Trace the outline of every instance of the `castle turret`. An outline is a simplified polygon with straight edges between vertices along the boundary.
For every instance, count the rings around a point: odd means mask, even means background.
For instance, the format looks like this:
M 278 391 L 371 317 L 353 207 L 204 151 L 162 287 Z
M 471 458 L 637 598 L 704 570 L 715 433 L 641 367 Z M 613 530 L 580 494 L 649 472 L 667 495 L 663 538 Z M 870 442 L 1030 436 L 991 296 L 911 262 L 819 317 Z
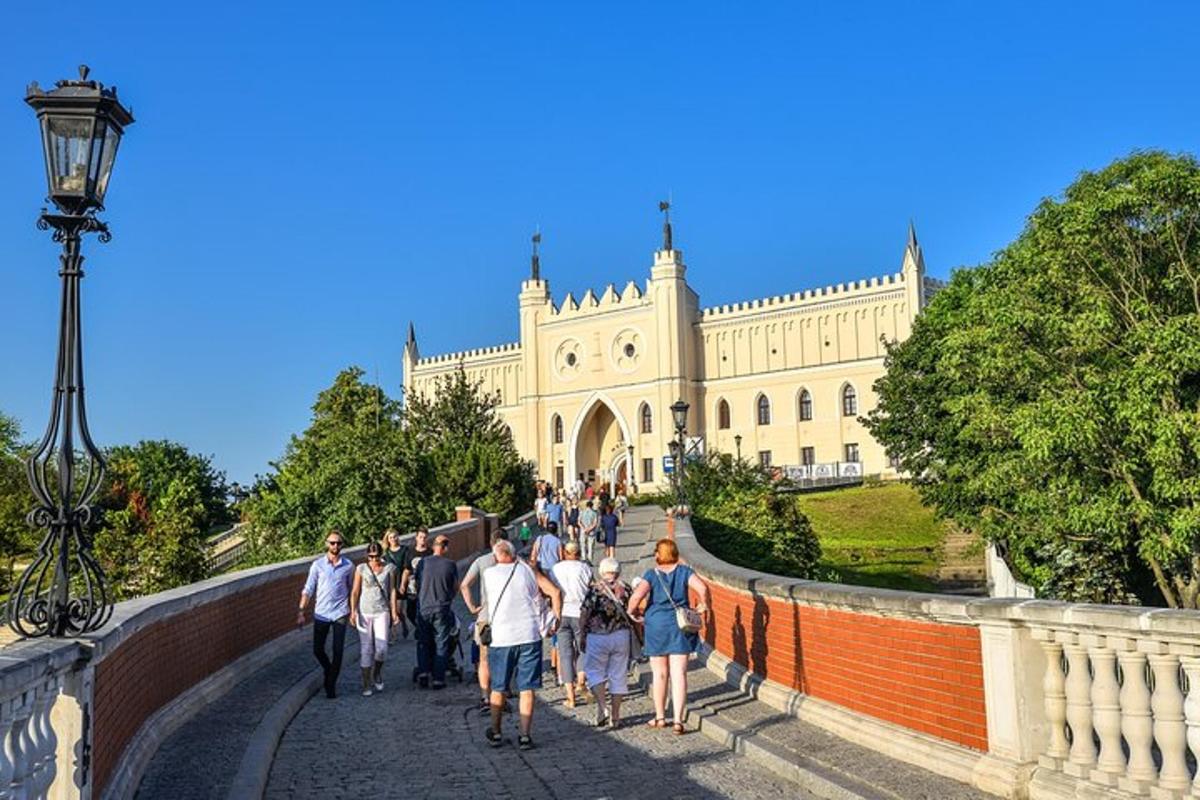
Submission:
M 910 221 L 907 241 L 902 261 L 901 270 L 906 286 L 906 297 L 914 315 L 924 307 L 926 299 L 925 294 L 925 266 L 922 250 L 916 236 L 914 224 Z
M 541 239 L 540 230 L 532 236 L 532 248 L 530 278 L 522 282 L 519 298 L 519 311 L 520 341 L 522 349 L 519 389 L 521 398 L 535 398 L 540 394 L 539 378 L 542 365 L 537 326 L 553 311 L 548 281 L 541 278 L 539 246 Z M 541 450 L 539 418 L 540 408 L 538 402 L 525 402 L 525 430 L 529 431 L 526 443 L 529 453 L 534 454 L 535 463 Z M 549 474 L 545 471 L 538 473 L 545 477 Z M 543 465 L 537 464 L 539 470 L 543 470 Z
M 664 409 L 681 398 L 693 407 L 688 424 L 689 432 L 702 431 L 702 409 L 691 389 L 696 371 L 695 339 L 693 326 L 698 314 L 698 298 L 686 281 L 686 270 L 682 250 L 674 248 L 669 202 L 660 202 L 659 209 L 664 213 L 663 247 L 655 252 L 648 293 L 655 310 L 659 387 L 657 408 Z M 668 424 L 658 428 L 664 438 L 663 453 L 668 438 L 674 435 Z
M 416 340 L 414 324 L 410 321 L 407 340 L 404 347 L 403 356 L 403 386 L 406 397 L 411 392 L 414 370 L 420 358 Z

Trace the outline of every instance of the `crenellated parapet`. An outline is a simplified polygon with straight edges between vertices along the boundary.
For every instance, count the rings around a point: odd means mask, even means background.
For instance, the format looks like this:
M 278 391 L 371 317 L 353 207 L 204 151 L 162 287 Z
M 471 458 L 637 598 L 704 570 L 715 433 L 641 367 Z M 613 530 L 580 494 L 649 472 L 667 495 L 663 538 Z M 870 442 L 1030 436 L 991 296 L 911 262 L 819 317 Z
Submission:
M 733 321 L 767 312 L 790 310 L 804 311 L 817 309 L 832 303 L 873 298 L 881 293 L 899 289 L 906 283 L 906 275 L 902 272 L 804 290 L 787 294 L 730 304 L 709 307 L 701 310 L 701 322 Z
M 506 358 L 519 359 L 521 348 L 520 342 L 512 342 L 494 346 L 442 354 L 419 359 L 416 363 L 416 367 L 456 366 L 460 364 L 466 365 L 475 362 L 502 360 Z
M 619 293 L 613 283 L 607 284 L 599 297 L 589 287 L 578 301 L 569 291 L 559 306 L 552 306 L 551 317 L 556 319 L 577 318 L 592 314 L 605 313 L 616 310 L 645 307 L 649 302 L 635 282 L 630 279 Z

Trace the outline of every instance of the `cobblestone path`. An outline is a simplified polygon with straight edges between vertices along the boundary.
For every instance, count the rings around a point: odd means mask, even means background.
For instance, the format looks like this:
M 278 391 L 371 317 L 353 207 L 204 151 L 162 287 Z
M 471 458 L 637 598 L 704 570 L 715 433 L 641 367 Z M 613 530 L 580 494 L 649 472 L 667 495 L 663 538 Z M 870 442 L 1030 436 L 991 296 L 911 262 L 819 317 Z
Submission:
M 653 716 L 651 702 L 638 690 L 623 705 L 623 727 L 616 731 L 595 729 L 591 724 L 596 709 L 589 703 L 572 710 L 563 706 L 564 695 L 547 672 L 534 714 L 533 737 L 538 747 L 525 753 L 516 749 L 516 715 L 504 718 L 505 746 L 493 750 L 483 741 L 487 718 L 477 713 L 478 687 L 471 678 L 440 691 L 418 690 L 410 682 L 416 647 L 411 640 L 400 642 L 389 655 L 385 692 L 365 699 L 358 692 L 357 652 L 349 648 L 337 700 L 315 696 L 295 718 L 281 741 L 265 796 L 274 800 L 308 797 L 335 799 L 365 797 L 550 799 L 589 800 L 597 798 L 670 800 L 812 798 L 808 793 L 694 731 L 679 737 L 667 730 L 650 729 L 643 724 Z M 627 580 L 639 573 L 634 566 L 647 540 L 661 534 L 650 521 L 660 516 L 655 510 L 631 513 L 618 547 Z

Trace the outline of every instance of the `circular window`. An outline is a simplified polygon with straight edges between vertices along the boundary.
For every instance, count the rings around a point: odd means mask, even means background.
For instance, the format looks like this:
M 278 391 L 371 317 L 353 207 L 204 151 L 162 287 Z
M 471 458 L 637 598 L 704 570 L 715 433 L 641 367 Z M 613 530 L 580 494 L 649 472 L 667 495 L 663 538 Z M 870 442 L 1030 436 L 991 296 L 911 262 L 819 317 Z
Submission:
M 624 352 L 627 358 L 631 358 L 635 355 L 636 349 L 633 343 L 627 343 L 624 347 Z
M 575 352 L 569 352 L 566 356 L 566 362 L 568 366 L 575 366 L 577 359 Z

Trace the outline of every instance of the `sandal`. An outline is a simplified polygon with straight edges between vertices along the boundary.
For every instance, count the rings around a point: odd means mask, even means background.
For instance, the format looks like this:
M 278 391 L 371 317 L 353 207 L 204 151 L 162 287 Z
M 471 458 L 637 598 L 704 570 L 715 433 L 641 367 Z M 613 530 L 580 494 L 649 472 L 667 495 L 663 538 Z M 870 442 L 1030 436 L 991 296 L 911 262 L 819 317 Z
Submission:
M 676 722 L 671 726 L 675 735 L 684 735 L 686 731 L 683 722 Z
M 647 726 L 651 728 L 666 728 L 667 724 L 665 718 L 656 718 L 647 722 Z

